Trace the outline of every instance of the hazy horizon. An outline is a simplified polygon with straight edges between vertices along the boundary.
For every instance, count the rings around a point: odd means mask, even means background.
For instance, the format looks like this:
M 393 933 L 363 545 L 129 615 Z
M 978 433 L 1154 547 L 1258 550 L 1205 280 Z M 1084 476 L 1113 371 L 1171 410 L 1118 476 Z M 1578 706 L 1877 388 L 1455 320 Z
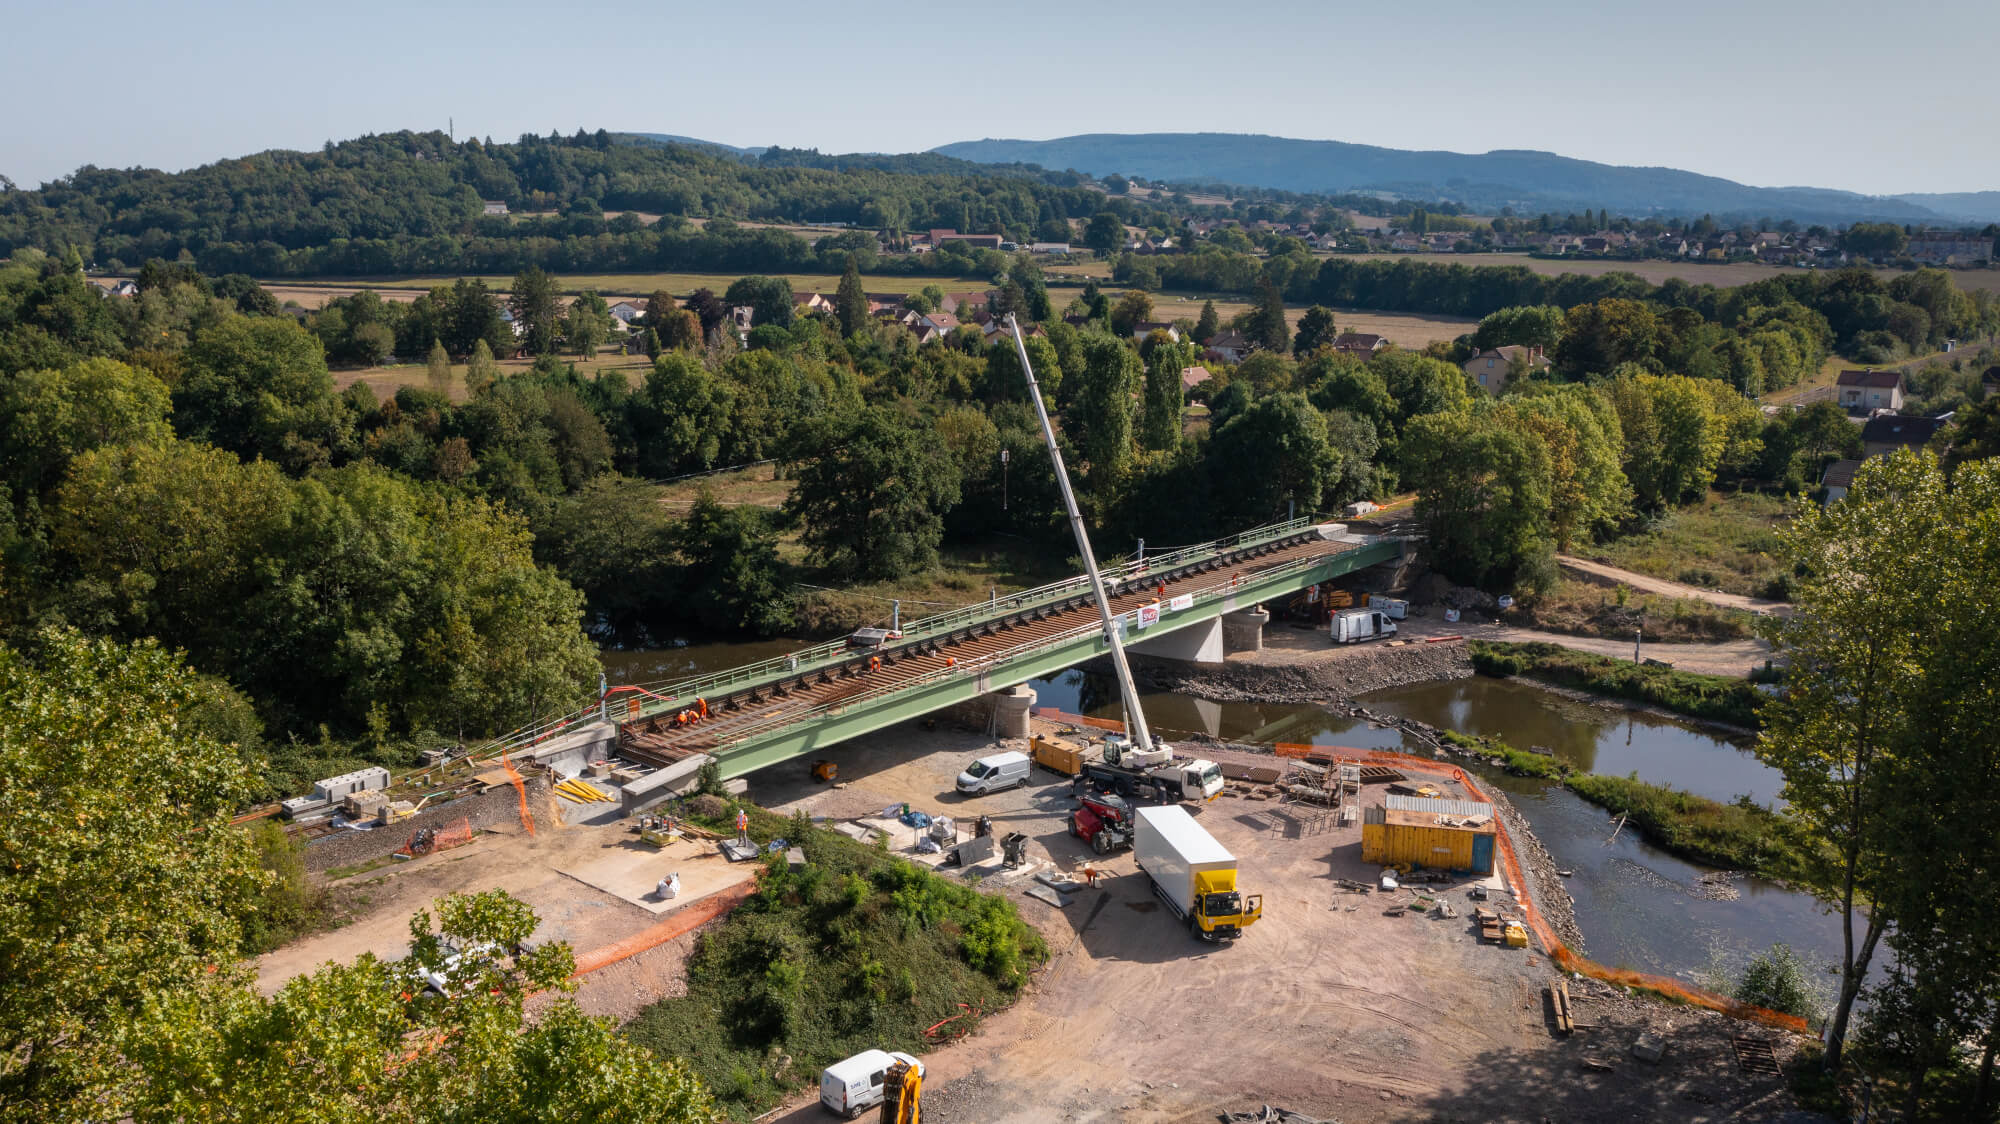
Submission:
M 1226 132 L 1470 153 L 1526 148 L 1606 164 L 1680 169 L 1760 187 L 1823 187 L 1876 195 L 2000 190 L 2000 153 L 1979 142 L 2000 81 L 1980 52 L 2000 35 L 2000 6 L 1917 2 L 1901 9 L 1895 41 L 1822 3 L 1769 0 L 1748 11 L 1720 0 L 1693 0 L 1659 21 L 1572 0 L 1549 0 L 1505 8 L 1446 0 L 1421 27 L 1396 12 L 1268 3 L 1218 19 L 1212 6 L 1164 0 L 1139 24 L 1117 13 L 1030 1 L 996 29 L 987 20 L 893 35 L 788 0 L 770 7 L 764 35 L 673 7 L 639 16 L 550 23 L 547 8 L 514 0 L 416 7 L 365 0 L 278 24 L 245 0 L 207 0 L 172 9 L 124 2 L 46 7 L 5 0 L 6 19 L 21 45 L 0 83 L 17 113 L 0 126 L 0 172 L 27 189 L 89 165 L 179 170 L 271 149 L 307 150 L 369 133 L 435 129 L 500 140 L 581 129 L 682 134 L 737 145 L 906 153 L 983 137 L 1046 139 L 1083 133 Z

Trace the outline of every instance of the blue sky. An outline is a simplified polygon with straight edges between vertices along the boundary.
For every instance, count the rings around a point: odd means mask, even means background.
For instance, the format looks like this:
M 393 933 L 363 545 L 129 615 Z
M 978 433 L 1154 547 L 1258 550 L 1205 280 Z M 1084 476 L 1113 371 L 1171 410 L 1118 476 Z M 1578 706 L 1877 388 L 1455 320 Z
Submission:
M 983 135 L 1040 138 L 1095 131 L 1236 131 L 1452 151 L 1533 148 L 1612 163 L 1677 167 L 1760 185 L 1813 185 L 1877 193 L 2000 189 L 2000 71 L 1985 56 L 2000 39 L 2000 2 L 1905 0 L 1892 6 L 1836 0 L 1456 3 L 1019 3 L 1004 5 L 681 4 L 572 6 L 506 1 L 275 5 L 236 0 L 130 3 L 120 0 L 0 0 L 9 45 L 0 72 L 0 173 L 27 187 L 86 165 L 178 168 L 271 148 L 307 148 L 368 132 L 445 127 L 498 140 L 580 127 L 680 133 L 739 144 L 815 146 L 827 151 L 909 151 Z

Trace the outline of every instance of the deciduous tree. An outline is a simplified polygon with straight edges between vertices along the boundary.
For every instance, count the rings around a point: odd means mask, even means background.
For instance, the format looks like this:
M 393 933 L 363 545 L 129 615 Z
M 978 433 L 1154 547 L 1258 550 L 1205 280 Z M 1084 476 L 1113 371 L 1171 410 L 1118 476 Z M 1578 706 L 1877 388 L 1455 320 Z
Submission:
M 959 500 L 959 470 L 948 452 L 907 416 L 887 407 L 872 407 L 846 418 L 818 418 L 792 439 L 787 458 L 797 465 L 796 488 L 784 506 L 787 517 L 801 524 L 801 536 L 816 563 L 845 576 L 885 580 L 922 570 L 934 564 L 943 526 L 941 514 Z

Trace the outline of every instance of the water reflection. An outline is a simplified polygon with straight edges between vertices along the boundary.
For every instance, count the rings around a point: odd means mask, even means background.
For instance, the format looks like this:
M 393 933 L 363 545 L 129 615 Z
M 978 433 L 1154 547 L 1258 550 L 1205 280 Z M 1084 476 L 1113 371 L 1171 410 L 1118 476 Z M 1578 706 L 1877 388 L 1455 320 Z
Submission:
M 810 642 L 790 639 L 692 644 L 674 648 L 648 649 L 601 649 L 599 655 L 608 682 L 613 685 L 643 683 L 701 675 L 780 656 L 810 646 Z

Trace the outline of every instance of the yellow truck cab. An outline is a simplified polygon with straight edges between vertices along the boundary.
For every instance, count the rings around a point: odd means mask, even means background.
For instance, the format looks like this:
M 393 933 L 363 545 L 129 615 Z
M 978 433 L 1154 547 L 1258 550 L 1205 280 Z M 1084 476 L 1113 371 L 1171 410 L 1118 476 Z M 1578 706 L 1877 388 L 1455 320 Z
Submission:
M 1170 805 L 1136 810 L 1134 848 L 1140 869 L 1150 878 L 1156 893 L 1199 939 L 1213 942 L 1234 939 L 1261 917 L 1261 895 L 1245 895 L 1237 886 L 1237 862 L 1182 806 Z

